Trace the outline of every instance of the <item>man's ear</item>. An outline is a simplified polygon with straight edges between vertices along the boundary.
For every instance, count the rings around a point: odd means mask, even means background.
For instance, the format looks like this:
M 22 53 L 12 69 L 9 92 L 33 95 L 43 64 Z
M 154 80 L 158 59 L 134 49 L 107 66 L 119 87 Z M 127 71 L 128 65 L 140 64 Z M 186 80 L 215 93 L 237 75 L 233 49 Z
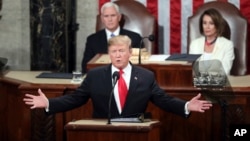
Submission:
M 103 16 L 104 15 L 100 15 L 101 22 L 104 23 Z
M 133 50 L 132 47 L 129 48 L 130 56 L 130 58 L 133 54 Z
M 121 13 L 118 14 L 119 20 L 120 23 L 122 17 Z

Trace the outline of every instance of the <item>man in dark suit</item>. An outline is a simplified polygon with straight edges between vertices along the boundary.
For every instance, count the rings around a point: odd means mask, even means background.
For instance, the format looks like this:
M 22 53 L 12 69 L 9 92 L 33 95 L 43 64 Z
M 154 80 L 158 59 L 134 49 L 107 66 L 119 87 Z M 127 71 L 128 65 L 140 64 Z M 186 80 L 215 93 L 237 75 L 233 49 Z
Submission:
M 142 38 L 139 34 L 122 28 L 118 25 L 121 19 L 121 14 L 120 14 L 118 5 L 112 2 L 107 2 L 102 6 L 101 11 L 101 20 L 105 27 L 105 28 L 87 37 L 84 54 L 83 53 L 82 66 L 82 72 L 85 73 L 87 72 L 86 68 L 88 61 L 89 61 L 98 53 L 107 53 L 107 43 L 108 39 L 112 36 L 121 35 L 125 35 L 129 36 L 132 41 L 132 47 L 137 47 L 137 49 L 140 45 L 140 42 Z
M 112 88 L 114 86 L 114 94 L 111 100 L 111 117 L 121 117 L 145 112 L 149 101 L 153 103 L 157 106 L 166 111 L 171 112 L 184 117 L 187 117 L 191 111 L 203 112 L 212 106 L 211 102 L 204 100 L 198 100 L 202 96 L 199 94 L 189 101 L 185 101 L 177 98 L 172 97 L 165 93 L 158 85 L 154 77 L 154 73 L 144 68 L 131 64 L 129 60 L 132 54 L 131 41 L 129 37 L 124 35 L 118 35 L 118 36 L 111 38 L 108 43 L 108 53 L 111 60 L 111 64 L 105 66 L 97 67 L 88 71 L 86 77 L 80 86 L 72 94 L 66 95 L 48 100 L 43 92 L 39 89 L 38 91 L 39 95 L 37 96 L 30 94 L 26 94 L 24 100 L 26 104 L 31 106 L 31 109 L 38 108 L 45 108 L 48 114 L 52 114 L 69 110 L 79 107 L 84 104 L 91 98 L 93 105 L 93 118 L 107 118 L 109 114 L 109 101 Z M 127 90 L 123 96 L 125 101 L 123 105 L 121 98 L 120 84 L 123 83 L 119 80 L 124 80 L 125 84 L 122 86 Z M 119 75 L 118 83 L 114 84 L 115 80 L 112 79 L 112 74 L 120 71 L 124 72 Z

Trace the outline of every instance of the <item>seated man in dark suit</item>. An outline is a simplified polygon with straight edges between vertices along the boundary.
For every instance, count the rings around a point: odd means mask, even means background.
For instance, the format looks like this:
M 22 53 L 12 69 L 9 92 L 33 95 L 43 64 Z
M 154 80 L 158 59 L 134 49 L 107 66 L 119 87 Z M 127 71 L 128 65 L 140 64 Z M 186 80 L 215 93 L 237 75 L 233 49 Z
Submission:
M 88 61 L 89 61 L 98 53 L 107 53 L 107 42 L 110 37 L 111 39 L 111 34 L 112 36 L 121 35 L 125 35 L 129 36 L 132 41 L 132 47 L 138 47 L 140 46 L 140 42 L 142 38 L 139 34 L 125 29 L 124 29 L 118 25 L 121 19 L 121 12 L 120 14 L 118 5 L 112 2 L 107 2 L 102 6 L 101 11 L 101 18 L 103 25 L 104 23 L 105 28 L 87 37 L 86 45 L 85 47 L 85 51 L 83 55 L 82 64 L 82 72 L 86 74 L 86 68 Z

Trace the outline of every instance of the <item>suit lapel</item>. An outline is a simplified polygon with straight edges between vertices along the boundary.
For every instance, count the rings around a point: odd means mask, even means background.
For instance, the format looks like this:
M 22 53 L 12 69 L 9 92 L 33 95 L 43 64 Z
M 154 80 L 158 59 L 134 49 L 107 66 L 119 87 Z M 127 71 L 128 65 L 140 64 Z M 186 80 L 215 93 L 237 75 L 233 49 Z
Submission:
M 107 66 L 104 72 L 104 80 L 106 80 L 104 83 L 104 84 L 106 87 L 108 91 L 107 93 L 109 96 L 107 97 L 110 97 L 110 93 L 111 93 L 113 86 L 112 77 L 113 76 L 108 74 L 111 74 L 111 64 Z M 117 107 L 116 102 L 114 98 L 114 94 L 112 95 L 111 104 L 111 109 L 113 109 L 111 112 L 113 117 L 114 116 L 119 115 L 119 112 Z
M 106 90 L 111 91 L 112 89 L 112 82 L 111 69 L 111 65 L 109 65 L 105 68 L 104 72 L 104 76 L 103 74 L 104 78 L 103 80 L 107 82 L 104 82 L 105 87 L 109 89 Z
M 134 94 L 136 94 L 136 91 L 135 93 L 139 80 L 138 78 L 141 76 L 138 76 L 139 74 L 138 70 L 132 65 L 132 68 L 131 75 L 129 88 L 126 100 L 123 111 L 122 112 L 122 113 L 126 112 L 125 113 L 127 112 L 125 111 L 130 109 L 126 109 L 128 102 L 129 104 L 130 99 L 133 99 L 134 98 Z
M 126 35 L 126 34 L 124 30 L 125 29 L 120 28 L 120 35 Z
M 136 86 L 137 88 L 138 80 L 138 72 L 132 64 L 132 68 L 130 82 L 128 94 L 130 94 L 128 96 L 133 93 L 134 93 Z
M 101 42 L 99 44 L 101 49 L 102 46 L 104 52 L 107 52 L 107 44 L 108 44 L 107 40 L 107 36 L 105 30 L 103 29 L 100 33 L 100 37 L 99 35 L 100 41 L 99 39 L 97 40 Z
M 220 47 L 221 45 L 220 46 L 221 42 L 222 42 L 220 37 L 218 37 L 216 42 L 215 43 L 214 49 L 212 54 L 211 59 L 218 59 L 218 56 L 223 56 L 220 54 L 224 52 L 223 51 L 222 52 Z

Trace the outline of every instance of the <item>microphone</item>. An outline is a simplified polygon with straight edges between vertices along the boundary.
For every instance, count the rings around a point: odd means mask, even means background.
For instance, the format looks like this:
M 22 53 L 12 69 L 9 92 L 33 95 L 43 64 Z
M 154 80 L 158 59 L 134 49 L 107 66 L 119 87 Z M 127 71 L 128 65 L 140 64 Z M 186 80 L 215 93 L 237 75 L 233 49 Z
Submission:
M 107 124 L 111 124 L 111 102 L 114 91 L 114 88 L 116 84 L 120 77 L 119 72 L 117 71 L 115 71 L 112 76 L 113 82 L 113 86 L 110 94 L 108 106 L 108 111 L 109 109 L 108 114 L 108 120 Z
M 139 50 L 139 54 L 138 63 L 141 64 L 141 49 L 143 45 L 143 41 L 145 38 L 149 38 L 147 39 L 152 42 L 153 40 L 154 42 L 155 36 L 154 35 L 150 35 L 146 37 L 144 37 L 142 38 L 140 43 Z

